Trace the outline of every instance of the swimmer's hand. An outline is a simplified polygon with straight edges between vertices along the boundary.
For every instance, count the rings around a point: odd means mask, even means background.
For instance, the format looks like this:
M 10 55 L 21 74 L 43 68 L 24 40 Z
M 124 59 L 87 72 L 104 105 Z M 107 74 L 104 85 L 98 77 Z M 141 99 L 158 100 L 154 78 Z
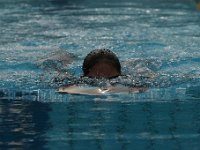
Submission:
M 143 92 L 147 90 L 147 87 L 134 87 L 130 88 L 124 87 L 118 87 L 110 86 L 105 88 L 89 87 L 91 88 L 86 87 L 73 85 L 74 86 L 64 86 L 59 88 L 58 91 L 60 93 L 74 94 L 89 95 L 103 95 L 109 93 L 138 93 Z

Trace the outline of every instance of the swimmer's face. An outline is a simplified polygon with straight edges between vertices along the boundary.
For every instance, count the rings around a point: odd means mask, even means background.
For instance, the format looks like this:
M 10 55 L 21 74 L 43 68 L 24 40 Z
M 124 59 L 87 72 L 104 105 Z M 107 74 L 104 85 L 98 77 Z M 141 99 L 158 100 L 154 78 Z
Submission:
M 89 77 L 96 78 L 113 78 L 119 76 L 120 76 L 120 74 L 117 70 L 112 64 L 113 63 L 109 63 L 104 61 L 103 62 L 99 62 L 94 65 L 89 71 L 89 72 L 87 76 Z

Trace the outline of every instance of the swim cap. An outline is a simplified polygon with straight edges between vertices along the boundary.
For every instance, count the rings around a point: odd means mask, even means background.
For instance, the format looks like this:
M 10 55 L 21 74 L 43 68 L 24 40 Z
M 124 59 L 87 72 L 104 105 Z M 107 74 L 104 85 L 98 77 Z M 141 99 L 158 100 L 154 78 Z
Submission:
M 115 54 L 111 51 L 108 49 L 98 49 L 91 51 L 85 58 L 83 64 L 82 71 L 83 69 L 84 76 L 87 76 L 89 74 L 90 70 L 95 64 L 100 63 L 102 62 L 100 61 L 104 61 L 106 60 L 110 65 L 111 63 L 114 68 L 115 68 L 119 75 L 121 75 L 121 66 L 119 60 Z

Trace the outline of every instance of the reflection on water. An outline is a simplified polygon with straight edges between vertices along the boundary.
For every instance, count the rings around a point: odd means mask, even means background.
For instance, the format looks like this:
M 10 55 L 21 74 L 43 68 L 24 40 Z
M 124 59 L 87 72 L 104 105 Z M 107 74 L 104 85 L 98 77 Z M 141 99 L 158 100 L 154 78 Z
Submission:
M 48 104 L 44 104 L 36 102 L 31 102 L 23 100 L 13 100 L 1 99 L 0 102 L 0 149 L 45 149 L 44 147 L 46 143 L 45 137 L 44 134 L 51 126 L 49 122 L 49 118 L 48 113 L 50 110 Z
M 93 101 L 87 101 L 88 97 L 86 96 L 83 101 L 79 101 L 75 98 L 71 97 L 68 102 L 62 103 L 45 103 L 14 100 L 16 101 L 1 100 L 0 111 L 1 139 L 0 148 L 26 148 L 49 149 L 63 149 L 63 148 L 72 150 L 81 149 L 104 149 L 129 150 L 133 148 L 140 149 L 175 149 L 179 150 L 186 149 L 198 149 L 198 145 L 200 138 L 200 102 L 193 100 L 183 101 L 180 99 L 175 99 L 170 102 L 130 102 L 109 101 L 109 97 L 107 97 L 107 101 L 103 101 L 97 98 Z
M 145 101 L 141 102 L 127 101 L 114 101 L 115 97 L 106 96 L 104 101 L 101 97 L 88 100 L 89 96 L 81 96 L 82 100 L 79 101 L 80 96 L 72 96 L 67 98 L 66 102 L 42 103 L 42 102 L 23 100 L 12 100 L 0 99 L 0 149 L 6 149 L 10 148 L 21 149 L 68 149 L 72 150 L 83 149 L 96 149 L 100 150 L 104 149 L 131 150 L 133 147 L 137 149 L 164 149 L 178 149 L 176 150 L 198 149 L 200 137 L 200 103 L 198 100 L 192 99 L 183 100 L 178 98 L 170 101 Z

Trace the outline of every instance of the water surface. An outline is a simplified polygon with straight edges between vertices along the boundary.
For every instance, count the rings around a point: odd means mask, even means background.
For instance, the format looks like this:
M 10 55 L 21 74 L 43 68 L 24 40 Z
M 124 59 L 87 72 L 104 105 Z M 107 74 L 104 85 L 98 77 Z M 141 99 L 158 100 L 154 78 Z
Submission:
M 86 0 L 79 1 L 61 0 L 17 0 L 1 0 L 0 5 L 0 119 L 0 149 L 109 149 L 121 149 L 125 150 L 138 149 L 158 149 L 195 150 L 199 149 L 200 131 L 200 107 L 199 103 L 200 95 L 200 68 L 199 64 L 200 60 L 200 13 L 196 8 L 195 2 L 191 0 L 171 0 L 167 1 L 161 0 L 137 0 L 133 1 L 129 0 L 92 1 Z M 125 85 L 148 84 L 149 90 L 143 93 L 136 94 L 130 93 L 109 94 L 102 96 L 68 95 L 61 95 L 56 92 L 57 84 L 54 79 L 59 75 L 55 68 L 59 66 L 62 71 L 66 71 L 74 77 L 78 78 L 82 73 L 81 67 L 84 57 L 92 50 L 98 48 L 108 48 L 115 52 L 122 63 L 122 73 L 129 76 L 127 80 L 119 80 Z M 56 60 L 69 54 L 73 61 L 69 66 L 65 66 Z M 146 78 L 151 72 L 157 77 L 153 79 Z M 50 57 L 52 61 L 42 62 Z M 70 82 L 74 82 L 74 78 L 69 78 Z

